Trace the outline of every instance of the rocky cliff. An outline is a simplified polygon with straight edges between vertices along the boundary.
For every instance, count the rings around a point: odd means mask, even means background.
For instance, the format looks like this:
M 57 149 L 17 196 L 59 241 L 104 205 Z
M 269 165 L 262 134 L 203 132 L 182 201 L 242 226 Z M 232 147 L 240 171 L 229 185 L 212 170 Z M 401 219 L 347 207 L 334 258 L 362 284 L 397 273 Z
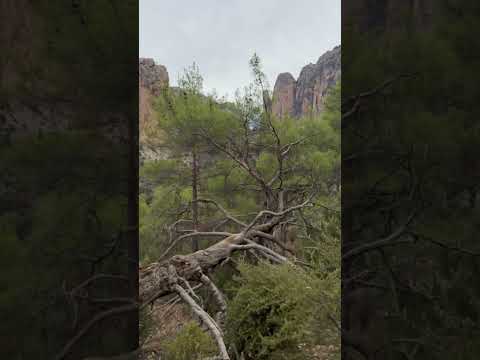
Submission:
M 169 76 L 166 67 L 162 65 L 157 65 L 153 59 L 147 58 L 139 58 L 139 85 L 149 90 L 153 94 L 157 96 L 161 88 L 169 85 Z
M 162 65 L 157 65 L 153 59 L 139 58 L 139 131 L 140 161 L 147 160 L 153 160 L 162 158 L 162 152 L 159 147 L 162 136 L 161 132 L 156 125 L 153 115 L 153 98 L 159 95 L 162 88 L 169 86 L 169 76 L 166 68 Z
M 274 86 L 273 99 L 273 113 L 280 117 L 287 116 L 291 116 L 298 117 L 307 114 L 311 112 L 318 113 L 322 111 L 324 105 L 325 97 L 330 87 L 334 85 L 340 76 L 341 70 L 341 48 L 338 46 L 322 55 L 315 64 L 309 64 L 303 68 L 297 80 L 289 73 L 283 73 L 279 75 Z

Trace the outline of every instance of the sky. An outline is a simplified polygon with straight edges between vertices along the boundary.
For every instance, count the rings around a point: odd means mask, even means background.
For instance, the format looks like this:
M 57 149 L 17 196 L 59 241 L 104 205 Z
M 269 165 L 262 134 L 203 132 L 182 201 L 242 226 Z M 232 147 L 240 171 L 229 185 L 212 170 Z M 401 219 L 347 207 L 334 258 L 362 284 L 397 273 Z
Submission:
M 215 89 L 220 97 L 228 94 L 231 99 L 236 89 L 248 85 L 252 79 L 248 63 L 250 57 L 255 51 L 260 57 L 272 90 L 278 73 L 289 72 L 297 79 L 302 67 L 310 63 L 315 63 L 323 53 L 340 44 L 341 38 L 341 0 L 163 0 L 140 0 L 139 57 L 153 58 L 158 64 L 166 65 L 169 74 L 171 86 L 175 86 L 178 78 L 185 68 L 196 62 L 204 79 L 204 91 L 208 93 Z

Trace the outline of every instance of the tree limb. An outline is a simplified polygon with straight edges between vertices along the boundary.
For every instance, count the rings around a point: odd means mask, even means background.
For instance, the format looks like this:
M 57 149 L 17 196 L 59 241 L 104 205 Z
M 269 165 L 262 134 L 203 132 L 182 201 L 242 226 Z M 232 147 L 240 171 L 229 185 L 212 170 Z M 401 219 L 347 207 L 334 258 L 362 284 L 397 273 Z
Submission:
M 219 349 L 220 355 L 222 360 L 230 360 L 225 344 L 222 333 L 219 326 L 215 322 L 195 301 L 177 282 L 176 271 L 172 265 L 170 268 L 171 274 L 169 280 L 171 288 L 187 303 L 198 317 L 206 324 L 215 340 Z
M 160 257 L 160 259 L 164 258 L 181 240 L 192 237 L 203 236 L 221 236 L 226 237 L 232 235 L 231 233 L 223 232 L 197 232 L 195 231 L 181 236 L 174 240 L 170 245 Z

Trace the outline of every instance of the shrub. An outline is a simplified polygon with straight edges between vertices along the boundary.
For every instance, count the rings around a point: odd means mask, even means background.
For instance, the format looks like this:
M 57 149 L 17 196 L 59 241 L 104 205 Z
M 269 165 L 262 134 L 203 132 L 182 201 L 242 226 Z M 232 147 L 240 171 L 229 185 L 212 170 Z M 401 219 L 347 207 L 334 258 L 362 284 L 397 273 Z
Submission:
M 315 278 L 300 268 L 289 265 L 273 265 L 265 263 L 258 265 L 240 264 L 239 269 L 242 275 L 234 279 L 235 294 L 229 305 L 229 310 L 227 316 L 227 338 L 230 344 L 234 344 L 239 352 L 243 351 L 247 359 L 263 360 L 272 359 L 304 359 L 308 357 L 299 351 L 299 346 L 306 341 L 310 333 L 311 315 L 314 303 L 313 299 L 315 292 L 314 288 Z
M 192 321 L 184 325 L 179 334 L 172 340 L 164 342 L 165 356 L 165 360 L 195 360 L 213 356 L 217 354 L 217 348 L 213 340 L 208 333 L 205 333 L 196 322 Z

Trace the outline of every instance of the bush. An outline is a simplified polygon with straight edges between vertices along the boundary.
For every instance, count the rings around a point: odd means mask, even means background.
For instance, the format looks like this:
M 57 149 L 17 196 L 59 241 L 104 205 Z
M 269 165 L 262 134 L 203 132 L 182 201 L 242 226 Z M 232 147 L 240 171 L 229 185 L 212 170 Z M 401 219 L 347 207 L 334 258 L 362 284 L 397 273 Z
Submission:
M 273 265 L 264 263 L 259 265 L 240 264 L 239 269 L 242 275 L 235 278 L 235 295 L 230 302 L 227 317 L 227 338 L 230 344 L 234 344 L 237 350 L 244 353 L 247 359 L 263 360 L 272 359 L 304 359 L 308 357 L 299 351 L 299 346 L 309 338 L 310 332 L 311 316 L 314 304 L 315 284 L 316 279 L 303 270 L 291 265 Z
M 217 354 L 217 347 L 210 335 L 202 330 L 196 322 L 192 321 L 184 325 L 179 334 L 172 340 L 164 342 L 165 356 L 165 360 L 195 360 L 213 356 Z

